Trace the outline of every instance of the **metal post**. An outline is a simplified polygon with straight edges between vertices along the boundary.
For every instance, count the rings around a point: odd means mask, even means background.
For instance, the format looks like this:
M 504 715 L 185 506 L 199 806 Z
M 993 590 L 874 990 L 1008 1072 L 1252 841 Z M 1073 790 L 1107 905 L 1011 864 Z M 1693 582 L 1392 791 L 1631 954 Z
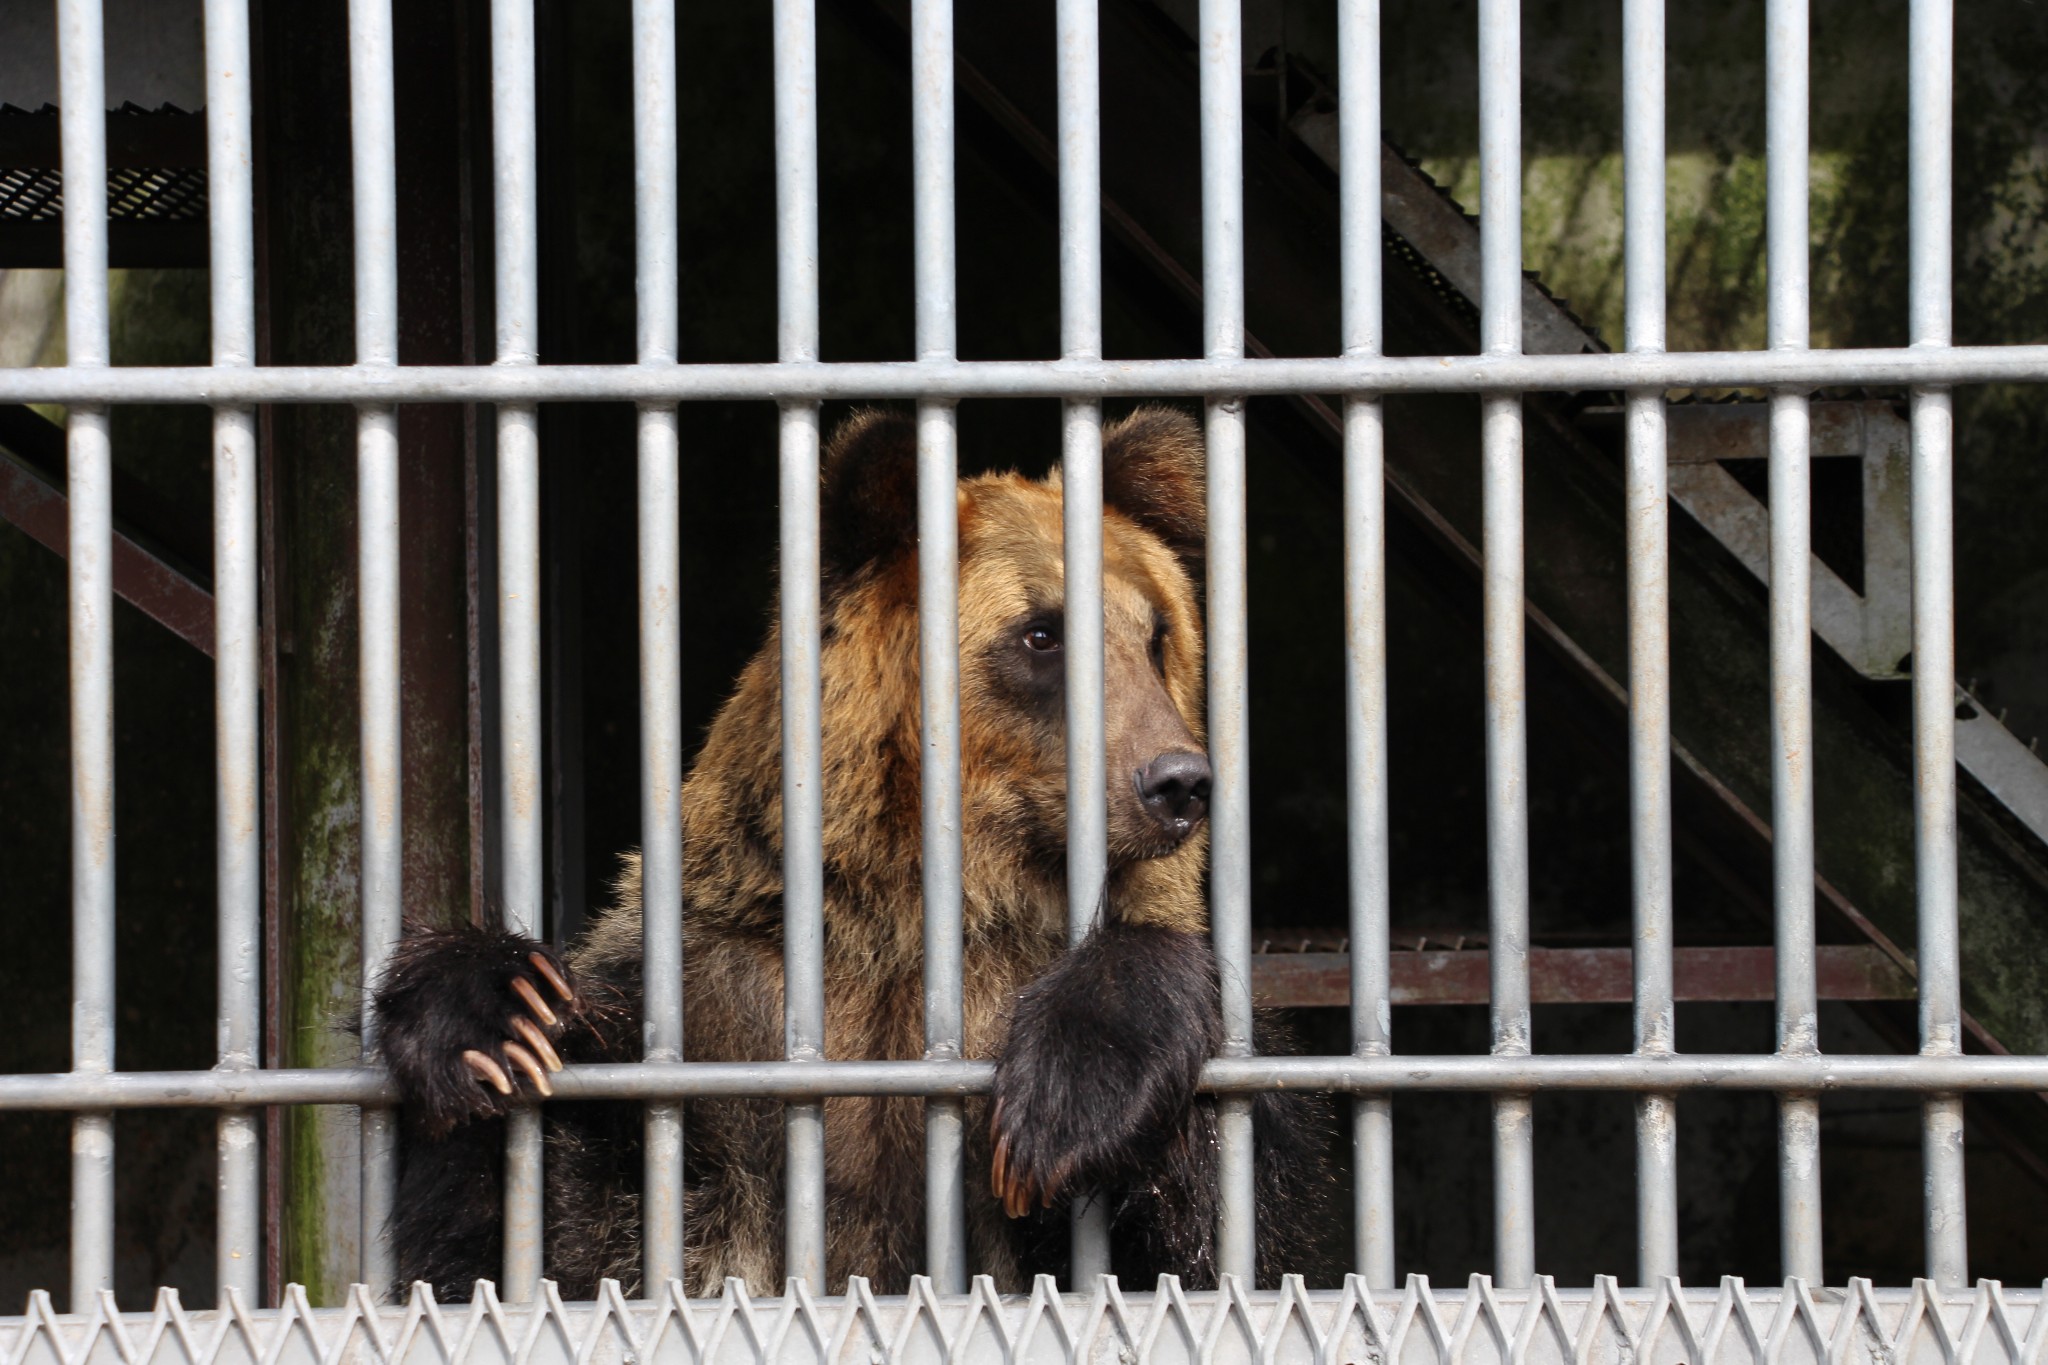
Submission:
M 1808 407 L 1804 391 L 1772 394 L 1769 487 L 1774 892 L 1777 989 L 1777 1045 L 1782 1054 L 1808 1056 L 1818 1053 L 1811 751 L 1810 491 Z M 1770 0 L 1766 10 L 1768 339 L 1773 350 L 1801 350 L 1808 345 L 1808 13 L 1806 0 Z M 1818 1283 L 1821 1277 L 1819 1103 L 1811 1094 L 1786 1094 L 1779 1104 L 1782 1273 Z
M 1664 398 L 1660 391 L 1644 390 L 1627 395 L 1626 484 L 1635 1051 L 1648 1055 L 1668 1055 L 1676 1048 L 1673 967 L 1668 574 L 1668 508 Z M 1623 16 L 1626 339 L 1630 351 L 1657 353 L 1665 348 L 1665 0 L 1628 0 Z M 1636 1101 L 1638 1284 L 1653 1287 L 1678 1274 L 1677 1111 L 1675 1096 L 1646 1094 Z
M 1502 1056 L 1527 1056 L 1532 1048 L 1528 971 L 1528 891 L 1521 400 L 1516 394 L 1486 394 L 1482 399 L 1483 604 L 1492 1052 Z M 1482 306 L 1482 350 L 1491 356 L 1520 354 L 1522 325 L 1518 0 L 1482 0 L 1479 19 Z M 1534 1272 L 1532 1103 L 1528 1094 L 1498 1096 L 1494 1101 L 1496 1280 L 1503 1288 L 1525 1288 Z
M 258 735 L 260 723 L 256 450 L 254 413 L 248 407 L 221 407 L 213 416 L 213 566 L 215 618 L 218 927 L 218 1070 L 239 1073 L 260 1067 L 262 861 Z M 212 360 L 216 366 L 251 366 L 255 356 L 252 153 L 247 6 L 239 0 L 206 0 L 205 15 Z M 231 1288 L 253 1307 L 261 1295 L 261 1171 L 257 1116 L 247 1109 L 228 1109 L 217 1118 L 217 1183 L 216 1281 L 223 1295 Z
M 1911 485 L 1916 864 L 1921 1052 L 1934 1057 L 1962 1054 L 1957 888 L 1952 464 L 1953 398 L 1947 389 L 1915 388 L 1912 398 L 1913 443 Z M 1951 270 L 1951 210 L 1954 0 L 1914 0 L 1910 20 L 1910 328 L 1913 347 L 1947 347 L 1952 339 Z M 1959 1095 L 1937 1094 L 1925 1100 L 1923 1123 L 1927 1276 L 1946 1289 L 1967 1284 L 1963 1103 Z
M 785 1051 L 792 1061 L 824 1057 L 821 682 L 820 678 L 819 415 L 815 402 L 789 402 L 781 407 L 780 453 L 781 533 L 780 561 L 783 743 Z M 775 0 L 773 12 L 777 210 L 778 358 L 786 364 L 814 364 L 818 357 L 818 257 L 815 9 L 813 0 Z M 820 1294 L 826 1273 L 823 1103 L 808 1099 L 785 1107 L 786 1162 L 785 1273 Z
M 68 417 L 68 561 L 73 913 L 72 1070 L 105 1074 L 114 1066 L 115 993 L 110 442 L 107 410 L 93 406 L 71 408 Z M 103 12 L 99 0 L 60 0 L 57 16 L 62 161 L 66 169 L 63 214 L 67 366 L 104 368 L 109 362 Z M 102 1112 L 74 1114 L 72 1121 L 71 1296 L 73 1312 L 90 1312 L 98 1290 L 113 1288 L 114 1178 L 112 1116 Z
M 958 619 L 957 430 L 954 404 L 944 401 L 920 401 L 917 418 L 924 1012 L 926 1057 L 955 1060 L 963 1053 L 961 778 Z M 955 355 L 955 247 L 953 26 L 951 0 L 913 0 L 911 15 L 916 349 L 919 361 L 951 361 Z M 930 1098 L 926 1104 L 926 1272 L 941 1293 L 964 1293 L 967 1285 L 963 1102 L 955 1098 Z
M 638 516 L 642 838 L 641 897 L 643 928 L 643 1057 L 651 1062 L 683 1060 L 681 729 L 680 496 L 678 417 L 672 404 L 642 404 L 638 410 Z M 679 307 L 676 32 L 673 0 L 635 0 L 632 11 L 634 77 L 637 359 L 642 365 L 673 365 L 678 359 Z M 645 1109 L 642 1295 L 654 1299 L 686 1269 L 683 1197 L 684 1141 L 681 1103 L 660 1100 Z
M 1383 408 L 1378 398 L 1353 396 L 1344 403 L 1344 453 L 1348 850 L 1351 964 L 1351 1019 L 1354 1056 L 1390 1055 L 1391 1024 L 1386 682 L 1384 448 Z M 1382 267 L 1379 0 L 1342 0 L 1339 6 L 1340 223 L 1342 343 L 1345 356 L 1376 356 L 1382 351 Z M 1395 1287 L 1391 1098 L 1383 1094 L 1358 1097 L 1352 1104 L 1354 1163 L 1354 1268 L 1374 1290 Z
M 384 959 L 399 938 L 402 906 L 402 753 L 399 606 L 399 451 L 396 407 L 364 404 L 357 411 L 358 491 L 359 696 L 362 786 L 361 941 L 362 1056 L 371 1063 L 378 1042 L 373 996 Z M 349 49 L 353 199 L 356 365 L 387 367 L 397 364 L 396 175 L 390 0 L 351 0 Z M 396 1206 L 397 1123 L 391 1110 L 366 1108 L 361 1113 L 361 1279 L 376 1296 L 386 1293 L 394 1281 L 394 1259 L 383 1235 Z
M 1063 565 L 1066 588 L 1067 851 L 1068 937 L 1076 945 L 1090 933 L 1107 889 L 1106 744 L 1103 713 L 1102 488 L 1101 404 L 1097 401 L 1068 400 L 1062 410 Z M 1058 0 L 1056 38 L 1061 348 L 1067 360 L 1101 358 L 1101 249 L 1099 27 L 1096 0 Z M 1075 1292 L 1084 1292 L 1110 1268 L 1107 1208 L 1092 1200 L 1074 1207 L 1070 1243 L 1070 1277 Z
M 502 906 L 506 928 L 529 936 L 539 933 L 542 890 L 541 781 L 539 432 L 537 407 L 529 400 L 501 403 L 497 408 L 498 564 L 500 659 Z M 534 29 L 533 0 L 492 0 L 491 15 L 496 365 L 532 368 L 538 361 L 538 295 Z M 507 1125 L 506 1207 L 502 1293 L 508 1302 L 528 1302 L 537 1292 L 542 1270 L 542 1156 L 540 1111 L 531 1105 L 514 1111 Z
M 1253 1055 L 1250 983 L 1250 912 L 1245 505 L 1245 431 L 1243 398 L 1224 396 L 1206 400 L 1209 743 L 1213 773 L 1211 899 L 1212 931 L 1220 979 L 1224 1058 Z M 1200 0 L 1200 102 L 1203 247 L 1204 355 L 1237 360 L 1244 352 L 1241 17 L 1238 0 Z M 1250 1101 L 1240 1096 L 1218 1099 L 1220 1194 L 1218 1270 L 1252 1282 L 1256 1259 L 1255 1189 Z

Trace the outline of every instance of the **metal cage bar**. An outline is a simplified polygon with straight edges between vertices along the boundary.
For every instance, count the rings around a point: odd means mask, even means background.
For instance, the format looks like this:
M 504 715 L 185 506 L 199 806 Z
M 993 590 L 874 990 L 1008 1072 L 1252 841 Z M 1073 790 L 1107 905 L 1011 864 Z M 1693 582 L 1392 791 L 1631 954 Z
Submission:
M 1347 395 L 1773 387 L 1925 386 L 2048 382 L 2048 345 L 1762 351 L 1412 356 L 1206 358 L 1169 360 L 887 362 L 558 365 L 516 370 L 498 366 L 407 365 L 388 373 L 349 366 L 0 368 L 0 403 L 53 403 L 66 405 L 416 402 L 533 403 L 562 401 L 659 402 L 967 399 L 981 397 L 1073 399 L 1291 396 L 1304 393 Z
M 1241 1095 L 1280 1090 L 1318 1090 L 1348 1094 L 1403 1091 L 1577 1090 L 1621 1093 L 1702 1090 L 1754 1092 L 2015 1092 L 2048 1090 L 2048 1057 L 2003 1055 L 1790 1057 L 1778 1054 L 1680 1054 L 1658 1057 L 1631 1055 L 1434 1055 L 1218 1058 L 1205 1065 L 1198 1087 L 1209 1094 Z M 555 1094 L 564 1100 L 711 1097 L 798 1099 L 845 1095 L 969 1095 L 989 1092 L 994 1064 L 984 1061 L 821 1061 L 614 1063 L 573 1066 L 554 1078 Z M 202 1071 L 16 1073 L 0 1076 L 0 1109 L 44 1111 L 390 1103 L 397 1092 L 381 1068 L 268 1069 L 244 1074 Z
M 1347 814 L 1352 1045 L 1360 1058 L 1391 1054 L 1389 835 L 1387 736 L 1384 410 L 1376 396 L 1347 396 L 1344 407 L 1344 526 L 1347 734 Z M 1340 225 L 1341 343 L 1345 357 L 1375 357 L 1383 348 L 1379 0 L 1343 0 L 1339 7 Z M 1391 1289 L 1395 1282 L 1392 1100 L 1381 1094 L 1361 1096 L 1352 1105 L 1354 1268 L 1373 1289 Z
M 826 1011 L 823 984 L 823 917 L 819 505 L 819 413 L 815 402 L 788 402 L 780 409 L 781 544 L 781 677 L 783 721 L 785 1051 L 790 1060 L 811 1061 L 825 1056 Z M 779 359 L 803 366 L 818 360 L 817 62 L 814 0 L 775 0 L 773 12 Z M 824 1113 L 821 1102 L 801 1102 L 786 1107 L 785 1274 L 821 1293 L 826 1272 Z
M 364 404 L 357 409 L 357 515 L 361 785 L 361 948 L 362 1056 L 374 1060 L 378 1042 L 373 994 L 384 960 L 400 936 L 402 917 L 402 712 L 400 658 L 400 533 L 398 411 L 390 404 Z M 398 362 L 395 131 L 392 16 L 389 0 L 350 0 L 350 84 L 356 364 L 389 368 Z M 373 1294 L 383 1294 L 394 1281 L 394 1260 L 383 1235 L 396 1205 L 398 1138 L 395 1112 L 368 1106 L 361 1111 L 360 1275 Z
M 637 410 L 638 631 L 640 647 L 642 996 L 642 1055 L 646 1060 L 672 1062 L 683 1058 L 682 820 L 683 740 L 681 716 L 680 452 L 677 413 L 673 405 L 648 403 Z M 672 0 L 635 0 L 631 14 L 635 153 L 636 355 L 640 364 L 674 366 L 679 348 L 678 135 L 675 8 Z M 679 1102 L 667 1098 L 646 1106 L 642 1213 L 643 1293 L 652 1298 L 667 1281 L 682 1278 L 685 1266 L 683 1113 Z
M 958 616 L 957 426 L 953 403 L 920 401 L 917 411 L 918 550 L 920 671 L 924 1031 L 926 1057 L 951 1060 L 963 1055 L 962 815 Z M 955 355 L 955 254 L 953 20 L 951 0 L 912 0 L 911 45 L 914 180 L 915 346 L 921 361 L 945 362 Z M 968 1280 L 964 1168 L 965 1118 L 962 1100 L 935 1097 L 926 1103 L 926 1269 L 939 1292 L 964 1293 Z
M 1063 568 L 1065 587 L 1068 938 L 1071 944 L 1083 941 L 1106 906 L 1108 863 L 1105 737 L 1102 533 L 1102 410 L 1099 400 L 1066 400 L 1062 410 Z M 1099 16 L 1095 0 L 1058 0 L 1055 14 L 1061 352 L 1069 362 L 1102 359 Z M 1107 1210 L 1100 1202 L 1087 1200 L 1073 1209 L 1069 1277 L 1076 1288 L 1088 1284 L 1110 1267 Z
M 1819 1047 L 1815 947 L 1811 654 L 1809 401 L 1803 391 L 1780 389 L 1770 397 L 1769 514 L 1772 800 L 1778 1048 L 1785 1055 L 1815 1055 Z M 1803 351 L 1808 345 L 1808 0 L 1770 0 L 1766 9 L 1768 342 L 1774 351 Z M 1819 1112 L 1815 1096 L 1794 1092 L 1780 1097 L 1781 1254 L 1784 1274 L 1818 1280 L 1821 1274 Z
M 1522 1057 L 1531 1053 L 1528 947 L 1528 891 L 1521 400 L 1518 394 L 1488 394 L 1482 398 L 1483 616 L 1492 1051 L 1500 1057 Z M 1488 355 L 1513 355 L 1522 351 L 1519 0 L 1483 0 L 1479 11 L 1481 298 L 1481 346 Z M 1494 1097 L 1495 1278 L 1506 1287 L 1525 1287 L 1534 1273 L 1533 1180 L 1533 1107 L 1529 1095 L 1509 1093 Z
M 497 406 L 498 589 L 502 910 L 506 929 L 536 937 L 541 924 L 542 842 L 539 423 L 536 404 L 521 396 Z M 496 366 L 526 370 L 538 365 L 538 197 L 533 0 L 492 0 L 491 35 Z M 538 1109 L 528 1104 L 512 1111 L 507 1126 L 503 1291 L 509 1300 L 521 1303 L 537 1293 L 542 1271 L 542 1135 Z
M 1912 394 L 1911 506 L 1916 868 L 1921 1051 L 1930 1056 L 1959 1056 L 1962 1048 L 1956 839 L 1953 462 L 1953 399 L 1946 389 L 1918 388 Z M 1944 348 L 1952 341 L 1952 148 L 1954 25 L 1953 0 L 1914 0 L 1909 18 L 1910 340 L 1914 347 Z M 1923 1107 L 1926 1274 L 1943 1287 L 1961 1287 L 1967 1280 L 1963 1102 L 1958 1095 L 1930 1095 Z
M 72 1068 L 77 1073 L 102 1074 L 114 1070 L 115 982 L 113 663 L 111 548 L 111 451 L 108 413 L 103 406 L 73 407 L 67 417 L 68 638 L 70 681 L 73 953 Z M 64 0 L 56 7 L 64 196 L 62 219 L 67 367 L 108 367 L 110 360 L 108 285 L 103 13 L 100 0 Z M 72 1170 L 70 1290 L 74 1311 L 87 1311 L 98 1292 L 114 1285 L 114 1136 L 110 1114 L 74 1114 L 71 1127 Z
M 1209 743 L 1212 768 L 1211 841 L 1211 920 L 1221 991 L 1222 1057 L 1247 1058 L 1254 1054 L 1250 981 L 1249 760 L 1247 698 L 1249 656 L 1246 609 L 1245 420 L 1242 396 L 1209 396 L 1205 403 L 1207 461 L 1207 635 Z M 1199 12 L 1203 318 L 1204 356 L 1234 361 L 1245 354 L 1240 0 L 1201 0 Z M 1252 1278 L 1256 1258 L 1253 1146 L 1250 1102 L 1239 1096 L 1218 1100 L 1219 1193 L 1218 1272 Z
M 1648 1055 L 1667 1054 L 1676 1049 L 1673 956 L 1667 453 L 1663 394 L 1633 391 L 1626 399 L 1625 509 L 1628 583 L 1630 762 L 1635 1049 Z M 1623 13 L 1623 95 L 1626 344 L 1631 351 L 1662 352 L 1666 343 L 1665 234 L 1664 0 L 1628 0 Z M 1643 1094 L 1636 1104 L 1638 1284 L 1652 1286 L 1678 1274 L 1677 1107 L 1673 1096 Z
M 259 754 L 260 623 L 258 613 L 257 479 L 255 415 L 246 405 L 215 408 L 212 431 L 216 793 L 218 1063 L 222 1071 L 249 1072 L 260 1066 L 262 1006 L 262 844 Z M 204 15 L 209 183 L 210 312 L 212 361 L 217 366 L 252 367 L 255 359 L 252 115 L 247 7 L 243 0 L 206 0 Z M 247 1109 L 228 1109 L 217 1118 L 216 1282 L 255 1304 L 261 1289 L 262 1176 L 257 1116 Z

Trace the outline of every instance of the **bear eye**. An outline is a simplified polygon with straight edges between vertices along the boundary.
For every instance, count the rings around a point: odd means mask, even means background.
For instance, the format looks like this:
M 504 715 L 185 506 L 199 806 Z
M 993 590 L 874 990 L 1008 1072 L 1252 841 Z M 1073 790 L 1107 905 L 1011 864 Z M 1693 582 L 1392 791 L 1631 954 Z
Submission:
M 1155 622 L 1155 627 L 1148 651 L 1154 669 L 1163 676 L 1165 671 L 1164 658 L 1166 638 L 1169 632 L 1168 624 L 1163 620 Z
M 1023 645 L 1033 652 L 1048 653 L 1060 650 L 1063 644 L 1055 631 L 1045 625 L 1033 625 L 1026 628 L 1021 637 Z

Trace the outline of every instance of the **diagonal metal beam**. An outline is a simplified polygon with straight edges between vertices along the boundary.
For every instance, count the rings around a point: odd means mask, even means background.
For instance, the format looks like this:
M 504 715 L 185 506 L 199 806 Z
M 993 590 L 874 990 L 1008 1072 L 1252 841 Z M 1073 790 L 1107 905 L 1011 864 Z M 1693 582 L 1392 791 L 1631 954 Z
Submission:
M 211 659 L 214 653 L 214 604 L 211 592 L 118 529 L 112 533 L 113 592 Z M 64 559 L 68 555 L 67 494 L 38 469 L 8 451 L 0 449 L 0 516 Z

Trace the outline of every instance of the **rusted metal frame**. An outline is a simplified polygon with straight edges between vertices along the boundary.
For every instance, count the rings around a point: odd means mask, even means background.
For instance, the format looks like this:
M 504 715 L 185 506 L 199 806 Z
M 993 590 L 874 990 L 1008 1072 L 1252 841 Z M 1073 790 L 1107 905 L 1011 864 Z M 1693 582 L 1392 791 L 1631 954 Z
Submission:
M 113 591 L 209 658 L 214 654 L 214 605 L 210 591 L 116 528 L 111 539 Z M 61 557 L 67 557 L 67 498 L 63 490 L 49 482 L 40 470 L 0 450 L 0 516 Z
M 1534 948 L 1529 950 L 1532 1004 L 1627 1003 L 1631 1002 L 1631 948 Z M 1485 949 L 1397 951 L 1390 955 L 1391 1002 L 1396 1006 L 1485 1004 L 1489 953 Z M 1679 947 L 1674 950 L 1674 999 L 1681 1001 L 1771 1001 L 1773 948 L 1757 947 Z M 1348 1000 L 1350 952 L 1258 953 L 1252 959 L 1252 991 L 1262 1005 L 1286 1008 L 1344 1006 Z M 1912 999 L 1913 978 L 1873 944 L 1823 945 L 1816 951 L 1820 999 L 1854 1001 Z

